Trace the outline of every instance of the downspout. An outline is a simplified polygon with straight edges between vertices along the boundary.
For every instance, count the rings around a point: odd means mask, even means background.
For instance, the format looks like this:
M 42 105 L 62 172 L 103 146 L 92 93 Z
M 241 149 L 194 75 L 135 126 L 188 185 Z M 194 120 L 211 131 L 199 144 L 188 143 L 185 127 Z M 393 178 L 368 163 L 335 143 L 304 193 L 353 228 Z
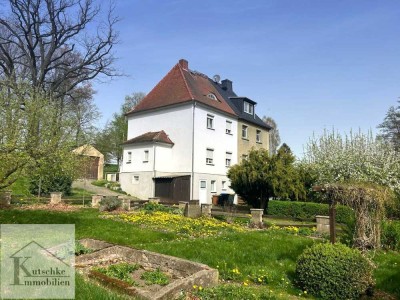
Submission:
M 189 200 L 193 200 L 194 190 L 194 135 L 195 117 L 195 113 L 196 101 L 193 102 L 192 113 L 192 153 L 191 162 L 192 166 L 191 175 L 191 199 Z
M 153 185 L 153 197 L 155 197 L 155 182 L 156 172 L 155 168 L 156 158 L 156 146 L 157 145 L 153 144 L 153 182 L 154 180 Z

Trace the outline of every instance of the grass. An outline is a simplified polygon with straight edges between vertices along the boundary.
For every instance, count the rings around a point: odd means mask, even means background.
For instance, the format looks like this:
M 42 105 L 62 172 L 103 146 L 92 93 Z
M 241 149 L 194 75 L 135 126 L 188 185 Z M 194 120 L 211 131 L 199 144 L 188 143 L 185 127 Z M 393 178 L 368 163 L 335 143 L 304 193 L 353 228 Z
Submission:
M 310 297 L 294 286 L 294 271 L 297 258 L 303 250 L 316 242 L 310 238 L 292 235 L 284 230 L 249 231 L 237 232 L 221 231 L 209 236 L 193 238 L 181 235 L 175 232 L 158 231 L 154 228 L 143 228 L 142 225 L 119 221 L 108 218 L 99 218 L 99 213 L 96 209 L 87 208 L 74 212 L 31 211 L 15 210 L 0 210 L 0 223 L 27 224 L 76 224 L 76 239 L 91 238 L 104 240 L 113 243 L 144 249 L 175 256 L 206 264 L 219 270 L 222 284 L 213 289 L 193 288 L 193 294 L 213 299 L 293 299 Z M 396 252 L 389 252 L 377 251 L 373 257 L 377 267 L 375 273 L 377 288 L 400 298 L 400 288 L 398 284 L 400 280 L 400 254 Z M 77 299 L 125 299 L 124 297 L 99 287 L 89 282 L 84 282 L 81 277 L 77 275 Z

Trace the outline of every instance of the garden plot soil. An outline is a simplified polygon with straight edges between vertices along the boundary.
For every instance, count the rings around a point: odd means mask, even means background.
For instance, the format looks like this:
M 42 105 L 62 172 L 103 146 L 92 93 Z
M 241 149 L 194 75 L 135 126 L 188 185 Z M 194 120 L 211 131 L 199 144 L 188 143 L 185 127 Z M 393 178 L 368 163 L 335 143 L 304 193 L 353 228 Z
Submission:
M 94 252 L 77 256 L 75 262 L 75 268 L 88 277 L 93 279 L 108 287 L 116 289 L 129 295 L 134 295 L 142 299 L 173 299 L 182 295 L 182 291 L 191 291 L 194 285 L 206 287 L 212 287 L 218 284 L 218 271 L 205 265 L 174 257 L 160 254 L 144 250 L 138 250 L 131 248 L 122 246 L 114 245 L 101 241 L 89 239 L 84 239 L 79 241 L 83 246 L 89 249 L 95 250 Z M 140 265 L 140 268 L 132 273 L 132 278 L 139 286 L 133 286 L 121 280 L 110 277 L 95 270 L 98 267 L 105 267 L 122 262 Z M 154 271 L 158 269 L 169 277 L 169 283 L 164 286 L 156 284 L 147 285 L 140 277 L 146 271 Z

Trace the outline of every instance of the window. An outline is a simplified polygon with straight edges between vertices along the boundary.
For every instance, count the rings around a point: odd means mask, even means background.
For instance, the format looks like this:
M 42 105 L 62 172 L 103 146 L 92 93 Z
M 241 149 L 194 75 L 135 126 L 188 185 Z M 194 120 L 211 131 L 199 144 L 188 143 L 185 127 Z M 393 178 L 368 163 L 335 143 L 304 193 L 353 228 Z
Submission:
M 248 126 L 244 125 L 242 125 L 242 138 L 247 139 L 248 137 Z
M 226 181 L 222 181 L 222 190 L 226 190 Z
M 210 129 L 214 129 L 214 116 L 212 115 L 207 115 L 207 128 Z
M 201 180 L 200 183 L 200 188 L 205 189 L 206 187 L 206 181 L 205 180 Z
M 217 100 L 216 96 L 214 95 L 216 94 L 210 93 L 207 95 L 208 98 L 213 100 Z
M 231 134 L 232 126 L 232 122 L 228 120 L 226 120 L 226 134 Z
M 132 152 L 127 152 L 127 159 L 126 163 L 128 164 L 131 163 L 132 159 Z
M 144 152 L 144 158 L 143 162 L 148 162 L 149 160 L 149 152 L 150 151 L 146 150 Z
M 226 152 L 226 161 L 225 163 L 226 167 L 230 167 L 231 166 L 231 162 L 232 154 L 231 152 Z
M 139 182 L 139 178 L 140 180 L 139 175 L 133 175 L 132 180 L 132 184 L 138 184 Z
M 216 181 L 215 180 L 211 180 L 211 192 L 214 193 L 216 192 Z
M 261 130 L 257 130 L 256 133 L 256 141 L 257 143 L 261 143 Z
M 254 114 L 254 105 L 250 103 L 245 101 L 244 104 L 244 112 L 245 112 L 252 115 Z
M 212 149 L 207 148 L 206 155 L 206 164 L 211 165 L 213 164 L 213 156 L 214 150 Z

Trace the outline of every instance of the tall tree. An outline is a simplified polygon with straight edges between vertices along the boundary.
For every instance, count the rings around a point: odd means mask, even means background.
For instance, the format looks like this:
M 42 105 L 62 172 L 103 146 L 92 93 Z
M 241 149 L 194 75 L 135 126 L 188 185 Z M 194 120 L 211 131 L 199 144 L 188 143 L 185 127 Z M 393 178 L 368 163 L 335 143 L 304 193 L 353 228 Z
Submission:
M 117 75 L 113 66 L 114 58 L 112 49 L 117 41 L 117 34 L 114 27 L 118 20 L 113 15 L 113 7 L 109 6 L 105 16 L 100 6 L 93 0 L 8 0 L 10 11 L 9 16 L 0 18 L 0 76 L 12 85 L 21 80 L 29 82 L 35 87 L 40 88 L 52 94 L 57 98 L 67 95 L 82 83 L 92 80 L 100 74 L 108 76 Z M 91 34 L 86 28 L 98 24 Z
M 378 127 L 381 131 L 380 137 L 381 137 L 386 141 L 392 143 L 396 150 L 400 150 L 400 105 L 396 106 L 391 106 L 388 111 L 386 115 L 384 120 Z M 400 104 L 400 100 L 398 100 L 399 105 Z
M 14 182 L 19 176 L 33 173 L 41 168 L 45 163 L 59 169 L 59 172 L 63 172 L 70 166 L 76 162 L 71 152 L 71 144 L 69 127 L 68 120 L 64 119 L 58 124 L 67 130 L 54 131 L 54 122 L 53 116 L 57 113 L 57 108 L 54 101 L 44 94 L 32 89 L 28 83 L 24 85 L 20 84 L 17 89 L 13 89 L 14 93 L 11 93 L 7 90 L 0 90 L 0 189 L 6 188 Z M 36 132 L 34 141 L 31 133 L 32 131 Z M 57 160 L 59 164 L 53 163 Z M 70 170 L 75 169 L 71 166 Z M 50 174 L 52 171 L 47 169 Z M 32 124 L 36 125 L 32 128 Z M 62 157 L 62 160 L 57 158 Z
M 281 142 L 278 127 L 274 119 L 273 118 L 264 116 L 262 119 L 264 123 L 265 123 L 271 127 L 273 127 L 272 128 L 269 133 L 269 146 L 270 154 L 276 154 L 278 147 Z
M 97 135 L 96 140 L 96 148 L 105 155 L 106 161 L 110 162 L 114 160 L 119 164 L 122 158 L 123 151 L 122 144 L 124 142 L 127 140 L 127 136 L 128 124 L 126 119 L 125 114 L 135 107 L 145 96 L 145 94 L 141 92 L 137 92 L 126 96 L 124 102 L 121 106 L 119 113 L 114 113 L 111 121 L 107 123 L 104 130 Z

